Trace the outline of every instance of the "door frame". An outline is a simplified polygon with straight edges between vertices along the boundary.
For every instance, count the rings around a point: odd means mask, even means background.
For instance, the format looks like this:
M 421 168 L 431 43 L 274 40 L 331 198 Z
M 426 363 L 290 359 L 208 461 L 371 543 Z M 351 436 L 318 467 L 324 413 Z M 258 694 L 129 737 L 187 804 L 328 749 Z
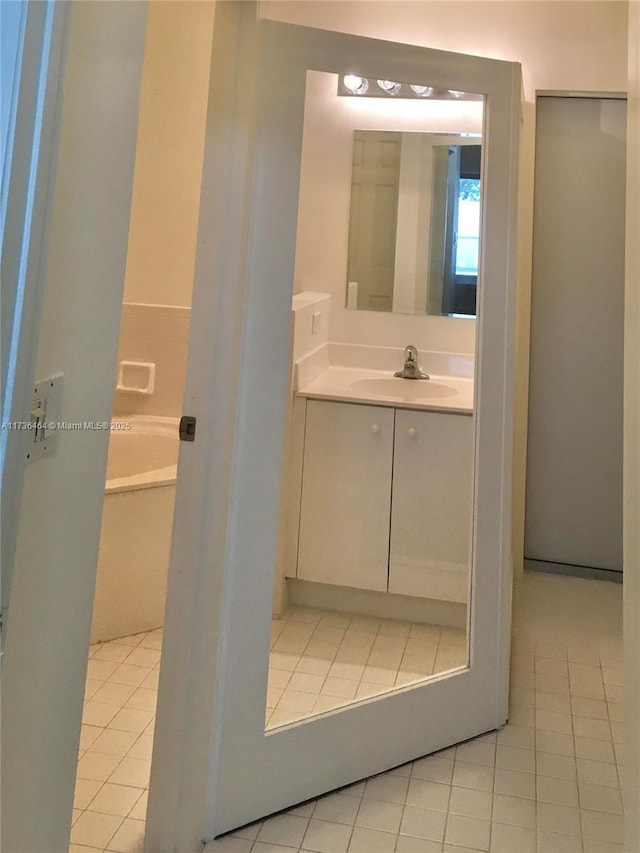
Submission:
M 53 180 L 59 141 L 60 108 L 59 93 L 65 66 L 69 21 L 68 4 L 55 0 L 34 4 L 20 4 L 18 36 L 20 42 L 16 55 L 14 86 L 7 130 L 6 160 L 2 176 L 2 198 L 0 206 L 5 219 L 1 245 L 4 282 L 0 315 L 2 319 L 2 364 L 0 406 L 3 423 L 23 422 L 30 412 L 38 342 L 44 295 L 44 259 L 46 255 Z M 32 437 L 24 431 L 3 428 L 0 432 L 0 481 L 2 493 L 2 514 L 0 598 L 0 626 L 6 629 L 26 460 L 26 441 Z M 4 636 L 0 629 L 0 657 Z
M 144 44 L 147 4 L 73 4 L 52 0 L 29 5 L 28 14 L 52 15 L 50 31 L 40 26 L 39 44 L 50 49 L 23 53 L 23 77 L 40 85 L 40 97 L 30 100 L 41 108 L 40 146 L 20 148 L 30 164 L 23 174 L 34 204 L 31 231 L 21 227 L 14 232 L 13 250 L 19 249 L 23 235 L 27 268 L 22 316 L 13 327 L 20 340 L 16 362 L 16 390 L 25 404 L 17 419 L 26 421 L 32 402 L 34 365 L 40 376 L 64 371 L 66 385 L 60 417 L 61 421 L 108 420 L 111 415 L 138 113 L 138 91 Z M 11 523 L 21 525 L 2 675 L 2 845 L 13 850 L 63 850 L 68 846 L 86 670 L 107 450 L 108 431 L 74 431 L 60 437 L 56 452 L 23 470 L 17 442 L 7 456 L 24 481 L 22 505 L 15 505 Z M 25 198 L 16 193 L 16 211 L 26 210 Z M 8 523 L 9 503 L 3 507 L 3 535 Z M 41 304 L 41 317 L 26 306 Z
M 216 6 L 209 108 L 194 292 L 192 332 L 184 412 L 198 417 L 197 441 L 182 445 L 171 562 L 145 847 L 152 851 L 197 850 L 202 841 L 225 830 L 216 820 L 225 700 L 235 688 L 227 666 L 230 637 L 230 596 L 238 595 L 244 565 L 256 562 L 256 553 L 275 554 L 280 458 L 289 367 L 288 329 L 297 217 L 297 181 L 282 183 L 282 175 L 264 173 L 264 157 L 286 157 L 301 144 L 304 78 L 290 76 L 290 63 L 308 63 L 303 67 L 335 72 L 335 56 L 354 56 L 355 74 L 376 75 L 380 55 L 391 56 L 402 79 L 416 79 L 416 64 L 424 61 L 426 49 L 256 19 L 256 4 L 228 2 Z M 433 51 L 438 58 L 441 79 L 429 69 L 429 84 L 463 89 L 471 75 L 488 98 L 485 120 L 486 174 L 502 176 L 501 191 L 485 195 L 484 216 L 496 225 L 483 261 L 483 282 L 479 314 L 486 319 L 478 350 L 482 366 L 475 390 L 487 407 L 477 413 L 476 456 L 497 461 L 476 474 L 478 499 L 476 550 L 494 561 L 493 580 L 482 594 L 491 611 L 472 625 L 474 631 L 499 632 L 501 640 L 490 652 L 494 697 L 486 728 L 505 722 L 507 709 L 511 580 L 510 516 L 515 305 L 516 186 L 521 89 L 519 64 Z M 265 296 L 260 273 L 266 268 L 288 284 Z M 235 722 L 239 733 L 265 709 L 246 708 Z M 252 537 L 242 536 L 251 522 Z

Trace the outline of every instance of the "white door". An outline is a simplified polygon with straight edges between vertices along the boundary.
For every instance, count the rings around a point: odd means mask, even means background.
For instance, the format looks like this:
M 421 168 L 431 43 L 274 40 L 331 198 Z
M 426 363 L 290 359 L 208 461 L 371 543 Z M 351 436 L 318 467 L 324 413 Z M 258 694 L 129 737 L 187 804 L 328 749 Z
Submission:
M 539 568 L 584 567 L 622 573 L 623 419 L 623 335 L 624 319 L 626 100 L 611 98 L 540 96 L 536 108 L 536 152 L 526 506 L 525 557 Z
M 0 249 L 2 256 L 3 283 L 0 310 L 0 402 L 3 426 L 0 432 L 0 482 L 3 506 L 1 552 L 2 581 L 0 585 L 0 622 L 6 626 L 24 474 L 25 436 L 18 430 L 6 429 L 7 424 L 22 421 L 29 409 L 35 364 L 33 341 L 37 336 L 43 298 L 43 287 L 39 272 L 39 254 L 47 225 L 47 190 L 51 162 L 55 162 L 56 142 L 54 114 L 56 88 L 65 50 L 63 37 L 66 12 L 63 4 L 44 4 L 3 3 L 0 12 L 0 62 Z M 4 634 L 0 629 L 0 655 Z
M 195 442 L 182 445 L 176 515 L 148 817 L 147 848 L 154 851 L 197 850 L 199 842 L 312 797 L 502 725 L 507 714 L 510 613 L 510 464 L 514 305 L 515 187 L 521 70 L 514 64 L 257 20 L 253 3 L 223 3 L 217 8 L 198 258 L 193 308 L 192 342 L 186 392 L 186 413 L 198 417 Z M 359 74 L 485 95 L 483 246 L 480 279 L 476 380 L 474 534 L 468 614 L 469 651 L 464 665 L 455 671 L 278 728 L 264 731 L 284 415 L 288 390 L 290 318 L 306 70 Z
M 402 144 L 402 136 L 399 132 L 383 131 L 369 131 L 365 133 L 356 131 L 354 136 L 349 243 L 348 280 L 357 283 L 357 307 L 362 309 L 391 311 L 393 295 L 396 243 L 396 225 Z

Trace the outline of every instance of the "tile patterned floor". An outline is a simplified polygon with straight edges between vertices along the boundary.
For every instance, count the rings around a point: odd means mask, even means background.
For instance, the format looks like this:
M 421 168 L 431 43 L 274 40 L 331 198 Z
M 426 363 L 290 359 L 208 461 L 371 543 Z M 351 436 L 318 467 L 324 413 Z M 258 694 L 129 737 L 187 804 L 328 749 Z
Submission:
M 620 782 L 622 740 L 622 632 L 621 587 L 614 584 L 533 574 L 525 576 L 515 597 L 510 721 L 503 729 L 424 758 L 237 831 L 205 846 L 208 853 L 426 853 L 623 853 L 623 809 Z
M 271 727 L 287 723 L 419 680 L 432 673 L 465 665 L 467 658 L 465 631 L 413 623 L 360 617 L 302 607 L 290 608 L 282 619 L 273 620 L 266 723 Z M 148 789 L 162 629 L 92 646 L 90 650 L 74 807 L 70 853 L 88 853 L 95 850 L 128 853 L 141 849 Z
M 622 647 L 621 588 L 613 584 L 540 575 L 527 575 L 515 599 L 510 722 L 503 729 L 411 763 L 237 831 L 205 846 L 206 853 L 471 853 L 622 853 L 623 816 L 620 777 L 622 738 Z M 132 853 L 141 849 L 152 738 L 160 638 L 159 630 L 95 647 L 91 651 L 70 853 Z M 370 657 L 375 647 L 384 653 L 386 640 L 397 635 L 376 629 L 366 662 L 343 661 L 339 650 L 352 652 L 351 643 L 344 644 L 362 623 L 336 624 L 337 614 L 305 614 L 298 610 L 274 625 L 272 671 L 287 684 L 272 685 L 270 723 L 284 720 L 276 711 L 303 713 L 320 709 L 325 697 L 346 700 L 321 690 L 330 678 L 356 681 L 355 697 L 381 682 L 364 678 L 367 666 L 379 667 Z M 315 700 L 307 711 L 279 704 L 288 689 L 298 693 L 300 682 L 291 682 L 295 675 L 322 675 L 323 681 L 306 682 Z M 395 682 L 416 670 L 409 667 L 412 633 L 409 627 L 398 659 L 399 642 L 393 643 Z M 319 655 L 317 643 L 340 639 L 330 629 L 343 634 L 329 661 Z M 436 668 L 439 655 L 453 644 L 430 635 L 430 647 Z M 306 659 L 325 660 L 326 673 L 306 672 L 299 664 Z M 365 668 L 356 670 L 330 669 L 337 664 Z
M 431 674 L 466 665 L 468 659 L 466 631 L 388 619 L 379 619 L 293 606 L 283 619 L 273 621 L 266 722 L 267 729 L 325 711 L 423 679 Z
M 157 630 L 90 647 L 71 836 L 70 853 L 92 853 L 105 850 L 129 853 L 141 849 L 146 811 L 147 790 L 150 770 L 162 631 Z

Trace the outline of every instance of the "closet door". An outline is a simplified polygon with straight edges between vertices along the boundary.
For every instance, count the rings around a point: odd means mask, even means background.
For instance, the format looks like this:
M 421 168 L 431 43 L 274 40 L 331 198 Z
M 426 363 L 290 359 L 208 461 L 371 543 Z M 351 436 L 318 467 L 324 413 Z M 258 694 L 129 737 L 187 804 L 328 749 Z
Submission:
M 525 555 L 530 561 L 622 571 L 622 421 L 625 164 L 626 101 L 613 99 L 538 97 L 537 116 L 530 382 Z

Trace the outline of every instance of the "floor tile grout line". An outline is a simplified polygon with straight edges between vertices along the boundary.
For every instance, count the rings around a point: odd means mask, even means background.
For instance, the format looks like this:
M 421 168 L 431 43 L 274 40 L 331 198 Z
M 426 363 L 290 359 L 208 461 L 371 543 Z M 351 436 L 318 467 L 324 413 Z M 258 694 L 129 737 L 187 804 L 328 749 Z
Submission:
M 538 787 L 537 782 L 539 777 L 537 756 L 542 752 L 540 739 L 542 731 L 547 731 L 547 729 L 542 729 L 536 724 L 540 721 L 537 718 L 539 710 L 536 698 L 536 691 L 534 688 L 531 692 L 531 707 L 527 706 L 522 706 L 522 711 L 526 708 L 531 711 L 531 718 L 533 724 L 531 726 L 526 720 L 525 716 L 521 722 L 524 722 L 523 728 L 532 730 L 532 739 L 533 747 L 523 746 L 519 742 L 513 743 L 499 744 L 496 736 L 494 739 L 495 747 L 495 760 L 493 766 L 493 775 L 492 796 L 490 816 L 491 833 L 493 833 L 493 828 L 495 821 L 496 772 L 498 747 L 502 745 L 507 747 L 525 750 L 533 750 L 536 757 L 536 762 L 534 766 L 533 777 L 535 789 L 534 804 L 535 802 L 536 823 L 534 831 L 537 838 L 542 831 L 538 826 L 539 822 L 538 817 L 538 805 L 543 801 L 538 800 Z M 576 715 L 574 712 L 574 705 L 572 701 L 573 692 L 570 684 L 569 697 L 570 736 L 573 749 L 573 753 L 570 757 L 575 768 L 576 784 L 578 791 L 578 798 L 577 807 L 579 811 L 581 837 L 583 837 L 583 824 L 582 822 L 583 812 L 590 811 L 582 809 L 582 802 L 580 798 L 580 789 L 579 780 L 577 772 L 578 752 L 578 745 L 575 738 L 582 737 L 589 738 L 590 736 L 588 727 L 582 730 L 586 733 L 579 736 L 577 733 L 576 723 L 579 718 L 583 718 L 582 714 Z M 594 738 L 609 744 L 613 750 L 614 742 L 614 716 L 619 717 L 619 709 L 615 700 L 611 702 L 605 691 L 604 708 L 606 711 L 606 730 L 608 733 L 608 738 L 600 737 Z M 612 786 L 611 791 L 616 790 L 619 794 L 620 788 L 620 780 L 621 764 L 618 759 L 620 755 L 614 752 L 612 761 L 604 762 L 609 765 L 614 764 L 616 772 L 615 776 L 616 786 Z M 445 820 L 444 835 L 442 839 L 446 839 L 447 826 L 451 813 L 451 803 L 453 787 L 453 775 L 448 781 L 449 793 Z M 148 726 L 141 732 L 135 732 L 136 736 L 133 743 L 122 757 L 125 758 L 138 742 L 142 734 L 148 734 L 147 730 Z M 350 838 L 351 840 L 357 826 L 357 812 L 355 819 L 346 825 L 351 827 Z M 413 777 L 415 762 L 410 762 L 410 767 L 407 768 L 409 773 L 407 787 Z M 307 826 L 316 813 L 317 801 L 313 802 L 313 809 L 307 821 Z M 599 661 L 602 682 L 604 683 L 602 656 Z M 395 839 L 395 846 L 398 847 L 401 834 L 399 828 Z M 607 659 L 609 666 L 613 666 L 612 660 L 612 656 L 609 652 Z M 547 754 L 556 755 L 562 755 L 561 751 L 552 750 Z M 587 706 L 582 706 L 581 711 L 585 712 L 589 710 L 594 710 L 594 714 L 597 709 L 591 709 Z M 110 774 L 106 780 L 100 781 L 100 787 L 108 783 L 110 779 Z M 111 675 L 106 679 L 102 679 L 100 684 L 105 684 L 110 681 Z M 132 808 L 132 811 L 141 797 L 145 795 L 143 791 L 140 796 Z M 592 719 L 594 722 L 598 720 L 597 716 L 584 718 L 587 719 Z M 119 761 L 110 773 L 113 774 L 120 763 Z M 538 853 L 548 853 L 548 851 L 543 851 L 538 845 Z M 127 817 L 123 818 L 120 825 L 130 818 L 128 814 Z M 359 797 L 359 803 L 362 804 L 363 798 L 362 793 Z M 104 732 L 109 726 L 99 726 Z M 302 841 L 297 849 L 301 849 L 304 845 Z M 404 814 L 404 809 L 406 805 L 406 797 L 405 802 L 402 807 Z M 565 659 L 568 663 L 569 655 L 565 652 L 567 656 Z M 535 674 L 535 655 L 534 658 L 534 676 Z M 454 756 L 453 763 L 454 768 L 456 759 Z M 613 811 L 609 813 L 613 816 L 616 814 Z M 617 698 L 615 690 L 613 692 L 614 697 Z M 616 733 L 619 734 L 619 730 L 616 726 Z M 544 744 L 549 747 L 551 742 Z M 594 761 L 598 761 L 598 759 L 590 759 Z M 82 809 L 78 811 L 82 814 Z M 491 844 L 491 835 L 489 844 Z M 580 661 L 575 662 L 580 664 Z M 514 824 L 518 826 L 521 824 Z
M 332 697 L 336 699 L 344 699 L 343 703 L 339 701 L 334 707 L 340 707 L 354 701 L 367 698 L 368 695 L 381 695 L 398 687 L 404 687 L 421 679 L 411 679 L 398 684 L 397 680 L 401 671 L 409 639 L 411 638 L 411 630 L 414 626 L 422 624 L 403 620 L 382 620 L 376 620 L 376 632 L 357 632 L 371 634 L 373 638 L 367 657 L 363 665 L 363 671 L 357 679 L 356 693 L 355 697 Z M 401 624 L 407 628 L 400 656 L 400 661 L 396 667 L 378 666 L 394 673 L 394 684 L 384 685 L 385 689 L 358 697 L 358 693 L 362 685 L 370 683 L 364 681 L 365 671 L 368 665 L 379 666 L 375 664 L 370 664 L 370 660 L 373 653 L 376 640 L 381 636 L 388 635 L 381 630 L 385 621 Z M 292 651 L 274 649 L 277 641 L 282 635 L 287 625 L 292 621 L 292 613 L 287 613 L 284 619 L 276 638 L 271 640 L 271 651 L 278 653 L 294 655 L 297 659 L 295 670 L 291 671 L 286 684 L 274 707 L 267 715 L 265 711 L 265 726 L 272 728 L 270 724 L 276 710 L 289 710 L 280 705 L 286 691 L 309 646 L 313 641 L 317 629 L 323 625 L 322 614 L 314 623 L 314 628 L 305 643 L 296 649 L 295 643 Z M 343 631 L 343 635 L 329 663 L 329 668 L 320 687 L 320 691 L 301 691 L 316 695 L 316 705 L 319 698 L 330 695 L 322 692 L 330 675 L 330 671 L 337 659 L 347 634 L 355 619 L 360 618 L 352 614 L 342 614 L 347 623 L 337 627 Z M 430 673 L 424 673 L 425 678 L 434 673 L 437 666 L 438 652 L 446 630 L 440 626 L 428 626 L 438 629 L 438 640 L 433 657 Z M 310 712 L 303 712 L 281 722 L 284 725 L 304 719 L 327 710 L 332 710 L 333 706 L 318 709 L 314 706 Z M 312 624 L 310 620 L 300 620 L 299 624 Z M 388 636 L 400 636 L 392 632 Z M 332 627 L 330 622 L 324 627 Z M 450 662 L 450 667 L 455 665 Z

